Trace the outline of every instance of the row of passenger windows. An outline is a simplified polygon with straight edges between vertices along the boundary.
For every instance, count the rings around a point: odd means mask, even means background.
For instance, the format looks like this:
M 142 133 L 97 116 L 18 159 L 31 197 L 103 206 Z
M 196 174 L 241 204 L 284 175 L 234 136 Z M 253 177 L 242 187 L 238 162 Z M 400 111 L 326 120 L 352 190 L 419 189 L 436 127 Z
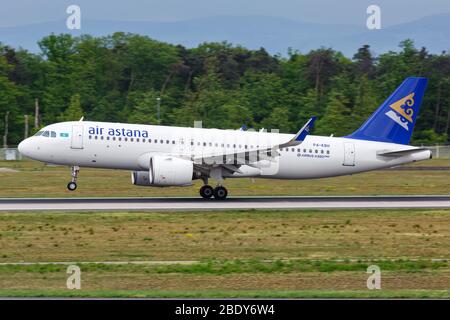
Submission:
M 100 140 L 104 140 L 111 141 L 109 140 L 116 141 L 122 141 L 139 142 L 158 143 L 162 144 L 166 143 L 167 144 L 171 144 L 169 143 L 175 144 L 175 140 L 169 141 L 171 140 L 163 140 L 151 139 L 141 138 L 115 137 L 106 136 L 106 139 L 104 136 L 100 136 L 94 135 L 96 136 L 89 135 L 88 139 Z
M 121 137 L 100 136 L 94 135 L 95 136 L 89 135 L 89 139 L 99 140 L 116 141 L 124 141 L 149 143 L 170 144 L 176 145 L 176 140 L 169 140 L 145 138 Z M 253 149 L 253 145 L 247 146 L 249 145 L 233 144 L 227 144 L 221 143 L 220 146 L 229 148 L 231 147 L 236 148 L 237 147 L 241 149 L 243 145 L 245 149 Z M 197 146 L 208 146 L 213 147 L 211 146 L 219 147 L 219 143 L 205 142 L 196 142 Z M 325 152 L 324 150 L 312 149 L 306 150 L 308 149 L 303 149 L 303 153 L 314 153 L 318 154 L 319 153 L 324 154 Z M 300 153 L 302 149 L 298 148 L 297 149 L 293 148 L 282 148 L 281 151 L 290 151 L 295 152 L 296 149 Z M 190 143 L 193 147 L 195 145 L 195 141 L 190 141 Z M 330 154 L 330 150 L 326 150 L 326 154 Z M 180 141 L 180 144 L 184 144 L 184 141 Z M 255 149 L 259 149 L 259 145 L 257 145 Z
M 317 149 L 303 149 L 303 153 L 308 153 L 325 154 L 330 154 L 330 152 L 329 150 Z M 289 152 L 290 151 L 295 152 L 297 149 L 297 151 L 299 154 L 302 150 L 300 148 L 294 149 L 296 148 L 282 148 L 281 151 Z
M 34 135 L 37 136 L 50 137 L 55 138 L 56 136 L 56 132 L 54 131 L 39 131 Z
M 169 140 L 145 138 L 119 137 L 101 136 L 93 135 L 95 136 L 89 135 L 89 139 L 99 140 L 116 141 L 145 142 L 149 143 L 170 144 L 176 144 L 176 140 Z M 204 146 L 208 146 L 213 147 L 211 146 L 219 147 L 219 143 L 205 142 L 199 142 L 195 143 L 194 141 L 190 141 L 190 145 L 194 146 L 195 145 L 199 146 L 203 145 Z M 240 145 L 232 144 L 227 144 L 221 143 L 220 146 L 230 148 L 232 145 L 233 149 L 237 147 L 242 149 L 243 145 L 239 144 Z M 244 145 L 245 149 L 253 149 L 254 145 Z M 183 141 L 178 142 L 183 145 L 186 143 Z M 255 147 L 259 149 L 259 145 Z

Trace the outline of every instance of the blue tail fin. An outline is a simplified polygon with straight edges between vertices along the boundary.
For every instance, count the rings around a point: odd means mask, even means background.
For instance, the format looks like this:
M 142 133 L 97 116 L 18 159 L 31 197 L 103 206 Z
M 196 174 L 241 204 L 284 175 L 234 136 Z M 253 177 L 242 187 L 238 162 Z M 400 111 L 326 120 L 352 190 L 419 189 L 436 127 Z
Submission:
M 427 79 L 419 77 L 408 77 L 394 92 L 372 115 L 360 128 L 345 138 L 387 142 L 401 144 L 408 144 L 410 140 L 422 100 L 427 84 Z

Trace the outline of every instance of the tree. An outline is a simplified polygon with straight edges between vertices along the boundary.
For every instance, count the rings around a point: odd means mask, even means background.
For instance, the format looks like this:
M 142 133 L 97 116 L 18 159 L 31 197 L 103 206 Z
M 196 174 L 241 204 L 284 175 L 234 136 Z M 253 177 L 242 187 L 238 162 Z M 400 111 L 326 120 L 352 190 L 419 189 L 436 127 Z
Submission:
M 358 75 L 364 75 L 369 78 L 370 78 L 374 75 L 375 69 L 374 62 L 375 60 L 370 51 L 370 47 L 369 45 L 365 45 L 360 48 L 359 48 L 357 53 L 353 56 L 355 73 Z
M 261 123 L 261 126 L 268 130 L 272 130 L 277 129 L 283 133 L 290 133 L 292 130 L 292 124 L 290 120 L 290 116 L 289 111 L 287 107 L 275 107 L 269 117 L 265 118 Z
M 134 104 L 133 108 L 128 118 L 128 122 L 135 123 L 147 124 L 151 124 L 155 125 L 158 124 L 157 119 L 157 98 L 161 96 L 155 91 L 150 91 L 139 95 L 135 98 L 132 99 Z
M 80 101 L 80 96 L 79 94 L 75 94 L 71 97 L 69 105 L 62 114 L 58 117 L 58 121 L 75 121 L 80 119 L 84 114 Z
M 317 129 L 315 133 L 319 135 L 328 135 L 332 134 L 336 136 L 343 136 L 349 134 L 351 130 L 351 119 L 350 115 L 351 111 L 348 105 L 349 101 L 342 93 L 335 90 L 333 90 L 330 94 L 325 110 L 325 114 L 322 118 L 318 120 L 317 125 Z

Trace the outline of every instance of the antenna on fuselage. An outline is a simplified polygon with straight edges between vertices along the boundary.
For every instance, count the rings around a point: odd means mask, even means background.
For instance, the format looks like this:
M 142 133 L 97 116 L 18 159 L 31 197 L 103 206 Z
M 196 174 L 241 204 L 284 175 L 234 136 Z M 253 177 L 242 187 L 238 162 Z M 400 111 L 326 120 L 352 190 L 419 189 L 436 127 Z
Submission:
M 84 116 L 82 116 L 79 121 L 82 122 L 84 120 Z

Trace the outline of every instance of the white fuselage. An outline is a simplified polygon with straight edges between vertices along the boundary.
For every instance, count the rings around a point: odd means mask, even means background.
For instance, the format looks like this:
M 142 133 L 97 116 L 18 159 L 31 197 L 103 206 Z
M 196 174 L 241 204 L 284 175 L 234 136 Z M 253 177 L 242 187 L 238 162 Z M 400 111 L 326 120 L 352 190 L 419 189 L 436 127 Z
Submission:
M 236 153 L 250 151 L 287 142 L 292 138 L 293 134 L 286 134 L 232 130 L 192 128 L 99 122 L 80 121 L 56 123 L 41 129 L 56 132 L 56 137 L 32 136 L 21 143 L 20 150 L 25 156 L 44 162 L 62 165 L 144 171 L 149 169 L 149 158 L 155 155 L 169 155 L 185 158 L 197 158 L 203 155 Z M 275 161 L 264 160 L 254 165 L 241 165 L 238 172 L 230 173 L 224 177 L 255 177 L 279 179 L 303 179 L 329 177 L 350 174 L 389 167 L 430 158 L 430 151 L 424 150 L 402 156 L 394 157 L 381 156 L 377 154 L 383 151 L 405 150 L 412 147 L 404 145 L 344 138 L 309 135 L 300 145 L 279 150 Z

